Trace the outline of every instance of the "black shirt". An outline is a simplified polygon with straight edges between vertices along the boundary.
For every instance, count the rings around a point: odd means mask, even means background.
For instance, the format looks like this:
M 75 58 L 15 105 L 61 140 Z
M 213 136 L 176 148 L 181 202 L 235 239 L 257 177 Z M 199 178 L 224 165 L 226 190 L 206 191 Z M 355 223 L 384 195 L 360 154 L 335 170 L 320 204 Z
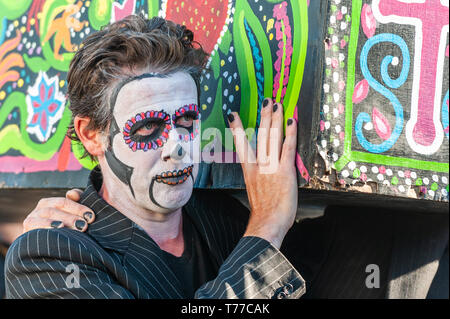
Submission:
M 185 245 L 183 254 L 179 257 L 177 257 L 167 252 L 163 251 L 164 256 L 174 273 L 183 285 L 187 298 L 193 298 L 196 290 L 205 283 L 217 277 L 218 267 L 213 260 L 206 243 L 203 240 L 183 207 L 183 234 Z

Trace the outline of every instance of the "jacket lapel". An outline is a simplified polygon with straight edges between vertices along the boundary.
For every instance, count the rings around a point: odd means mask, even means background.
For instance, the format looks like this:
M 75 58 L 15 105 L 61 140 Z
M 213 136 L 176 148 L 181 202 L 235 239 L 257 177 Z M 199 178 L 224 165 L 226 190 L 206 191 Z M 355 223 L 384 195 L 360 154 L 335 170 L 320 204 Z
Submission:
M 132 272 L 139 281 L 145 285 L 145 289 L 151 296 L 151 298 L 161 298 L 165 299 L 182 298 L 186 298 L 185 294 L 182 289 L 182 285 L 169 266 L 161 250 L 154 240 L 150 237 L 141 229 L 137 225 L 133 225 L 133 232 L 129 246 L 124 258 L 124 266 Z
M 128 274 L 127 285 L 129 288 L 134 287 L 136 291 L 134 292 L 138 298 L 184 298 L 180 282 L 168 265 L 158 245 L 142 230 L 133 222 L 113 207 L 108 204 L 104 199 L 100 197 L 97 191 L 101 186 L 101 172 L 96 168 L 91 173 L 88 185 L 81 197 L 80 203 L 91 208 L 94 211 L 96 218 L 93 224 L 88 227 L 87 234 L 94 238 L 102 247 L 113 252 L 118 253 L 122 260 L 123 265 Z M 138 284 L 133 284 L 131 278 L 135 279 Z

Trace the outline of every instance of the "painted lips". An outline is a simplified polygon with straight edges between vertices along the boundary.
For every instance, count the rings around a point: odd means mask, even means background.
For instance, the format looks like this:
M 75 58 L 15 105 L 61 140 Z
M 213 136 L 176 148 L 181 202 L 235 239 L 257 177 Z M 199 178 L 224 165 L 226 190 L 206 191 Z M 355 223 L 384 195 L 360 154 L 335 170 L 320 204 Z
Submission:
M 156 182 L 163 183 L 169 185 L 176 185 L 184 183 L 189 177 L 192 173 L 193 165 L 192 165 L 180 170 L 168 171 L 156 176 L 155 177 Z

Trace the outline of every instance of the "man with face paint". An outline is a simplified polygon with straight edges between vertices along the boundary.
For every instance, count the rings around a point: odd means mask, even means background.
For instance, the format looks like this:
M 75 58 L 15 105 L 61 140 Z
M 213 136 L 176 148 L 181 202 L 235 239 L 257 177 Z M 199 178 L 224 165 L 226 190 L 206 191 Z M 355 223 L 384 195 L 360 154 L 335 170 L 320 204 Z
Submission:
M 238 113 L 228 114 L 228 121 L 235 137 L 236 151 L 241 160 L 250 204 L 250 212 L 232 197 L 193 189 L 198 169 L 200 145 L 199 75 L 203 71 L 207 56 L 201 48 L 193 42 L 193 34 L 184 27 L 160 18 L 147 19 L 131 16 L 89 36 L 73 59 L 68 75 L 68 93 L 73 120 L 68 133 L 82 143 L 88 155 L 98 160 L 99 164 L 91 173 L 87 187 L 81 195 L 73 190 L 65 198 L 42 199 L 24 223 L 26 232 L 13 243 L 8 252 L 6 266 L 7 298 L 299 298 L 305 291 L 305 282 L 299 273 L 279 250 L 284 237 L 294 221 L 297 205 L 297 183 L 294 162 L 297 129 L 294 119 L 287 120 L 286 138 L 283 143 L 283 106 L 266 98 L 263 104 L 256 156 L 245 136 Z M 264 172 L 267 162 L 275 159 L 275 170 Z

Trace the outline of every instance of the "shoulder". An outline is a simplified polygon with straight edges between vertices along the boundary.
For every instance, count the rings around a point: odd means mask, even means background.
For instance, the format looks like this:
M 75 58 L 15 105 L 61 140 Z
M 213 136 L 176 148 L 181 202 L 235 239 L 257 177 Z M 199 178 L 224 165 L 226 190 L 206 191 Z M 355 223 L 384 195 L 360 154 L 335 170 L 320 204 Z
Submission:
M 8 250 L 6 258 L 6 267 L 17 261 L 25 260 L 51 258 L 76 262 L 81 262 L 85 260 L 90 260 L 97 259 L 102 253 L 102 248 L 91 239 L 88 235 L 66 228 L 60 229 L 36 229 L 23 234 L 14 241 Z

